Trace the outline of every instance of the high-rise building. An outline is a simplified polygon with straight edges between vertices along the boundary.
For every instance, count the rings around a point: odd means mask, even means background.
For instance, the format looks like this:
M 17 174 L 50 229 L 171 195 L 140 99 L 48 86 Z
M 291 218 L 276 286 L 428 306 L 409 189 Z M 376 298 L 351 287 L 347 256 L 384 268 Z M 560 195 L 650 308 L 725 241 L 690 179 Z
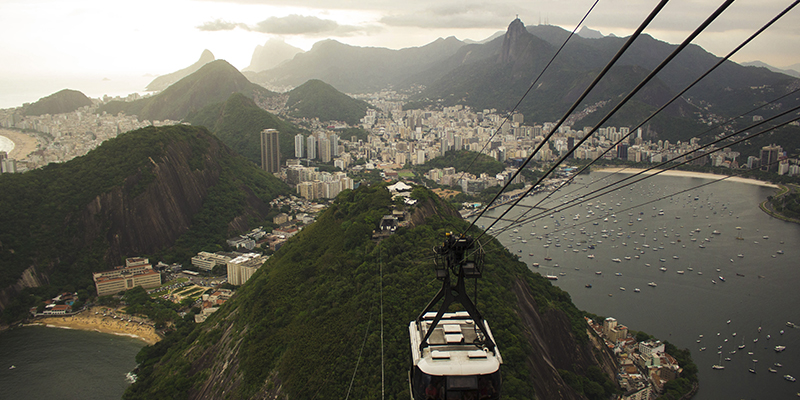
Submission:
M 331 134 L 328 138 L 330 142 L 331 154 L 332 157 L 338 157 L 339 155 L 339 136 L 335 134 Z
M 321 137 L 319 141 L 319 156 L 321 161 L 326 163 L 331 161 L 332 157 L 331 146 L 331 142 L 329 139 Z
M 304 137 L 302 134 L 298 133 L 295 137 L 295 157 L 299 159 L 303 157 L 303 147 Z
M 261 151 L 262 169 L 268 172 L 273 173 L 280 172 L 280 157 L 279 132 L 274 129 L 264 129 L 261 133 Z
M 762 171 L 777 172 L 778 170 L 777 160 L 782 151 L 782 147 L 774 144 L 770 146 L 766 146 L 762 147 L 760 154 L 760 163 Z
M 316 137 L 313 135 L 309 135 L 307 138 L 307 159 L 311 160 L 316 158 L 316 154 L 317 146 Z

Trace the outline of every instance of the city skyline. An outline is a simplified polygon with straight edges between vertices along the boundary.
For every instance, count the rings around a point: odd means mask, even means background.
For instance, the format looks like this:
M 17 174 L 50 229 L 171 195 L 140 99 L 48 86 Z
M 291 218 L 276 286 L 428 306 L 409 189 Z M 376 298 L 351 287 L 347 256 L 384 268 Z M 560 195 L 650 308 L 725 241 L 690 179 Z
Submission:
M 11 60 L 0 67 L 0 108 L 15 107 L 66 88 L 83 91 L 91 97 L 140 91 L 155 77 L 181 69 L 196 61 L 202 51 L 207 48 L 219 59 L 225 59 L 240 70 L 248 66 L 255 47 L 274 37 L 305 50 L 320 40 L 331 39 L 355 46 L 385 47 L 393 49 L 421 46 L 447 36 L 480 41 L 504 29 L 517 16 L 527 25 L 550 24 L 572 30 L 593 3 L 587 0 L 565 2 L 550 0 L 533 5 L 519 1 L 503 1 L 490 4 L 446 1 L 435 5 L 414 1 L 402 3 L 379 1 L 326 3 L 318 0 L 289 1 L 228 0 L 182 0 L 166 2 L 116 2 L 113 6 L 94 0 L 73 0 L 64 2 L 8 0 L 4 2 L 4 12 L 0 19 L 0 29 L 9 39 L 0 44 L 0 50 Z M 694 42 L 717 55 L 724 55 L 788 5 L 775 0 L 757 4 L 734 4 Z M 759 60 L 780 68 L 800 63 L 800 53 L 790 50 L 800 48 L 800 28 L 792 24 L 800 11 L 793 10 L 734 58 L 738 62 Z M 675 1 L 668 4 L 645 32 L 668 43 L 678 43 L 718 6 L 717 2 L 703 0 L 690 3 Z M 607 35 L 628 36 L 655 5 L 651 2 L 629 1 L 622 7 L 611 1 L 598 3 L 583 25 Z

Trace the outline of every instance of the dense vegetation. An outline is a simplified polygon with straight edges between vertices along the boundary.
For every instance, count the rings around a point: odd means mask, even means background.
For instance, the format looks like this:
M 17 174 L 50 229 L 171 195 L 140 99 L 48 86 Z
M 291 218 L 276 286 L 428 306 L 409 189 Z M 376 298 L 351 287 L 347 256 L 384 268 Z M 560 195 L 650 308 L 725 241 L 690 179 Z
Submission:
M 664 392 L 657 398 L 660 400 L 678 400 L 693 390 L 694 386 L 698 383 L 697 374 L 698 370 L 691 357 L 691 352 L 687 349 L 679 349 L 669 342 L 665 341 L 665 352 L 673 356 L 682 368 L 682 370 L 680 378 L 667 382 L 664 386 Z
M 31 104 L 24 108 L 24 115 L 29 116 L 37 116 L 47 114 L 52 115 L 72 112 L 82 107 L 91 105 L 92 101 L 81 92 L 68 89 L 64 89 L 49 96 L 42 98 L 36 102 Z
M 432 159 L 421 165 L 414 166 L 414 171 L 419 174 L 423 174 L 431 169 L 440 168 L 454 167 L 457 173 L 466 172 L 474 175 L 479 176 L 483 173 L 493 176 L 503 171 L 505 168 L 504 164 L 487 155 L 475 152 L 464 150 L 452 150 L 446 152 L 444 156 L 440 156 Z
M 228 224 L 245 209 L 244 188 L 267 203 L 279 193 L 286 193 L 288 188 L 274 177 L 255 168 L 242 158 L 228 154 L 215 160 L 209 158 L 209 146 L 216 139 L 204 129 L 179 125 L 159 128 L 150 127 L 126 133 L 105 142 L 99 147 L 85 155 L 61 164 L 53 164 L 21 174 L 0 174 L 0 258 L 0 287 L 4 288 L 16 282 L 26 268 L 34 265 L 40 273 L 48 274 L 48 282 L 43 287 L 27 289 L 3 311 L 3 322 L 13 321 L 25 315 L 28 306 L 58 290 L 72 291 L 85 288 L 93 293 L 94 287 L 90 273 L 121 264 L 123 260 L 109 260 L 105 258 L 110 245 L 105 234 L 111 222 L 104 221 L 102 231 L 90 237 L 82 229 L 82 217 L 88 205 L 99 197 L 118 188 L 129 200 L 141 195 L 153 179 L 156 162 L 169 162 L 162 158 L 168 146 L 184 143 L 191 149 L 189 165 L 196 169 L 211 168 L 214 162 L 219 164 L 220 176 L 218 183 L 210 189 L 201 209 L 193 218 L 188 230 L 174 243 L 165 243 L 159 252 L 165 260 L 188 262 L 189 257 L 208 246 L 222 244 L 230 234 Z M 136 256 L 154 256 L 145 253 Z
M 796 220 L 800 220 L 800 187 L 793 185 L 788 187 L 789 192 L 783 195 L 777 196 L 772 196 L 768 199 L 776 212 L 782 215 Z
M 258 107 L 253 100 L 240 93 L 234 93 L 226 101 L 208 105 L 196 112 L 191 112 L 185 120 L 193 125 L 207 127 L 228 146 L 255 164 L 261 167 L 260 134 L 264 129 L 277 129 L 279 133 L 281 160 L 294 158 L 294 136 L 302 131 L 299 128 Z
M 362 117 L 366 116 L 366 110 L 372 107 L 366 102 L 354 99 L 340 92 L 328 84 L 320 80 L 312 79 L 288 92 L 288 97 L 286 105 L 289 115 L 300 118 L 317 118 L 321 121 L 343 121 L 351 125 L 357 125 Z
M 430 247 L 442 241 L 446 231 L 464 229 L 465 222 L 457 218 L 432 216 L 421 226 L 399 229 L 396 234 L 378 243 L 369 239 L 383 214 L 389 213 L 393 204 L 383 183 L 342 193 L 314 224 L 307 227 L 280 249 L 239 291 L 235 297 L 194 330 L 186 331 L 187 339 L 166 341 L 144 349 L 136 359 L 143 365 L 137 382 L 126 391 L 126 399 L 191 396 L 210 375 L 219 383 L 214 394 L 243 398 L 275 389 L 279 380 L 283 394 L 297 398 L 340 399 L 349 394 L 354 398 L 377 398 L 381 392 L 381 365 L 385 367 L 386 393 L 389 398 L 408 398 L 406 375 L 408 368 L 408 325 L 441 286 L 434 278 Z M 525 357 L 533 356 L 515 307 L 517 297 L 509 290 L 515 280 L 522 279 L 530 285 L 540 311 L 563 310 L 567 315 L 578 341 L 585 343 L 585 322 L 567 294 L 539 275 L 531 272 L 495 240 L 483 245 L 487 253 L 485 274 L 478 287 L 477 304 L 490 324 L 501 349 L 505 364 L 502 368 L 504 399 L 529 399 L 534 392 Z M 236 359 L 226 362 L 239 367 L 240 385 L 219 382 L 218 367 L 205 362 L 220 352 L 236 355 Z M 421 201 L 417 207 L 448 207 L 426 189 L 416 188 L 413 195 Z M 381 358 L 381 336 L 383 340 L 383 364 Z M 381 301 L 383 330 L 381 335 Z
M 241 93 L 252 99 L 260 99 L 275 95 L 275 93 L 250 82 L 234 67 L 222 59 L 204 65 L 197 71 L 173 84 L 157 95 L 132 102 L 112 101 L 100 107 L 97 112 L 107 112 L 111 114 L 117 114 L 123 112 L 129 115 L 136 115 L 143 120 L 182 120 L 190 113 L 211 104 L 224 102 L 233 93 Z

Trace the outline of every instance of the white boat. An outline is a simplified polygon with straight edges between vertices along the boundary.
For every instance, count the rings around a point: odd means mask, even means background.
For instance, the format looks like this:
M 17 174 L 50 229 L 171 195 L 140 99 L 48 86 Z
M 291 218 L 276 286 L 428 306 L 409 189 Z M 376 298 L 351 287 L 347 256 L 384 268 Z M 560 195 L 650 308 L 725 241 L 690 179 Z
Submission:
M 648 286 L 655 287 L 658 285 L 654 282 L 650 282 L 649 281 Z
M 793 382 L 797 381 L 795 380 L 797 379 L 792 376 L 787 374 L 788 375 L 784 375 L 784 379 L 788 380 L 787 381 Z
M 550 280 L 558 280 L 558 276 L 552 275 L 546 275 L 546 278 Z
M 679 270 L 678 269 L 677 274 L 684 274 L 684 271 L 683 270 Z
M 640 289 L 639 288 L 635 288 L 634 291 L 634 292 L 638 292 L 636 293 L 640 292 Z
M 781 352 L 785 350 L 786 348 L 785 346 L 779 345 L 777 346 L 775 346 L 774 350 L 777 352 Z

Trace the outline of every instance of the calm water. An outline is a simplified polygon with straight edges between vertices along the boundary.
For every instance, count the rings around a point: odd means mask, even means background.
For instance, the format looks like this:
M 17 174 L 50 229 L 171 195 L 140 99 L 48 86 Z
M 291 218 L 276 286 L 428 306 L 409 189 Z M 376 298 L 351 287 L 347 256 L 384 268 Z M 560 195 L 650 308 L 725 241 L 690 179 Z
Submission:
M 92 332 L 40 327 L 24 327 L 0 333 L 0 398 L 15 399 L 119 399 L 129 384 L 126 374 L 136 367 L 135 356 L 145 343 L 128 337 Z
M 592 201 L 525 225 L 514 231 L 499 233 L 498 238 L 536 272 L 559 276 L 553 283 L 568 291 L 579 308 L 599 315 L 613 317 L 632 330 L 640 330 L 690 350 L 698 366 L 701 388 L 694 399 L 770 399 L 796 397 L 800 386 L 782 379 L 785 374 L 800 378 L 800 330 L 785 326 L 788 320 L 800 324 L 800 269 L 797 261 L 800 251 L 800 226 L 771 218 L 758 209 L 758 204 L 776 190 L 753 185 L 724 181 L 630 210 L 625 209 L 709 181 L 705 179 L 658 176 Z M 583 177 L 559 193 L 573 193 L 567 198 L 558 198 L 557 203 L 589 190 L 584 185 L 609 174 L 594 173 Z M 774 374 L 767 370 L 777 361 L 783 365 Z M 788 348 L 782 353 L 774 352 L 775 345 L 784 345 Z M 711 366 L 722 361 L 725 370 L 712 370 Z M 544 195 L 522 202 L 532 205 Z M 519 215 L 515 208 L 507 217 Z M 756 375 L 747 371 L 755 365 Z

